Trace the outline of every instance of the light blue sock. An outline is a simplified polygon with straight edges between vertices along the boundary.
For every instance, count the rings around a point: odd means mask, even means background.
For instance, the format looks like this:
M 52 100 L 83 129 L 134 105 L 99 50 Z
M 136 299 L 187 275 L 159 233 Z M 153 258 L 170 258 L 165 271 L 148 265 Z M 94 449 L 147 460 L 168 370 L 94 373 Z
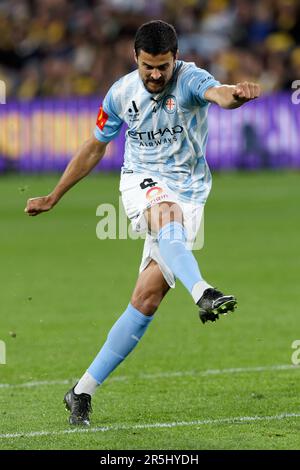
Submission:
M 200 272 L 198 264 L 192 252 L 186 248 L 186 237 L 185 230 L 182 224 L 178 222 L 172 222 L 163 226 L 158 233 L 158 242 L 161 255 L 167 265 L 173 273 L 183 284 L 189 291 L 191 294 L 194 285 L 203 279 Z
M 144 334 L 148 326 L 152 320 L 154 316 L 147 316 L 143 314 L 136 309 L 130 303 L 125 311 L 113 326 L 108 335 L 105 343 L 100 351 L 90 366 L 88 371 L 100 385 L 107 377 L 125 358 L 134 348 Z

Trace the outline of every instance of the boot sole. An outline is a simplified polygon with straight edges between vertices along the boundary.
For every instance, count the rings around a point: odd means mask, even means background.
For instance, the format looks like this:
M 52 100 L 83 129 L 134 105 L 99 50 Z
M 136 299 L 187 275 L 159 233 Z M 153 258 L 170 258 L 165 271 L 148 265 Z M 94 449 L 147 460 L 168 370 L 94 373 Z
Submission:
M 200 320 L 204 323 L 208 321 L 210 321 L 214 322 L 218 319 L 220 314 L 225 316 L 226 315 L 232 312 L 233 312 L 237 305 L 237 301 L 233 298 L 224 302 L 219 306 L 211 310 L 207 310 L 201 309 L 199 313 Z
M 233 312 L 237 305 L 237 303 L 236 299 L 232 299 L 227 301 L 226 301 L 219 306 L 215 308 L 212 310 L 214 313 L 221 314 L 225 315 L 231 312 Z

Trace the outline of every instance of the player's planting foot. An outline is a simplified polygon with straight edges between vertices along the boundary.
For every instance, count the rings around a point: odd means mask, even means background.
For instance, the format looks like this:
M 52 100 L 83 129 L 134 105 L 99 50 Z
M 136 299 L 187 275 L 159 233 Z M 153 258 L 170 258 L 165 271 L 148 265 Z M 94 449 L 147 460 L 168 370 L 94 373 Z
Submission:
M 93 412 L 92 411 L 91 400 L 91 395 L 83 393 L 81 394 L 75 394 L 74 387 L 68 391 L 64 397 L 64 401 L 66 408 L 66 410 L 71 412 L 69 419 L 69 423 L 72 425 L 78 425 L 89 426 L 90 424 L 89 413 Z
M 226 296 L 221 292 L 213 288 L 207 288 L 204 292 L 197 304 L 200 308 L 199 316 L 203 324 L 204 322 L 210 321 L 214 322 L 219 318 L 219 314 L 225 315 L 231 312 L 236 308 L 237 302 L 236 298 L 232 295 Z

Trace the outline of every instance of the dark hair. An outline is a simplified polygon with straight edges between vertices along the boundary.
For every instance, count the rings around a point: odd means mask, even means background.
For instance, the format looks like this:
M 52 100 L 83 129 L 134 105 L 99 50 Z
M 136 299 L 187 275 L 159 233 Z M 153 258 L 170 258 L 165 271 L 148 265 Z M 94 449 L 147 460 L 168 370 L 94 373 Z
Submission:
M 178 47 L 177 35 L 174 27 L 166 22 L 159 20 L 155 20 L 146 23 L 140 26 L 136 33 L 134 45 L 135 52 L 137 56 L 141 50 L 142 50 L 152 55 L 164 54 L 170 51 L 172 52 L 175 58 Z

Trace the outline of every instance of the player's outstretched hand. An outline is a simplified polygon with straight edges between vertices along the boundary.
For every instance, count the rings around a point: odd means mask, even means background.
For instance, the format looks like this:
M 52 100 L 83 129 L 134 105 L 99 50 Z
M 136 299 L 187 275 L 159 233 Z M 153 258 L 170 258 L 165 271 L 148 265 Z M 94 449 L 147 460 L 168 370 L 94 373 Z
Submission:
M 35 216 L 43 212 L 49 211 L 53 206 L 54 205 L 52 200 L 50 196 L 42 196 L 44 197 L 40 197 L 32 198 L 28 199 L 26 207 L 24 210 L 25 214 L 26 213 L 30 216 Z
M 261 93 L 261 89 L 259 84 L 251 82 L 242 82 L 236 84 L 232 94 L 235 100 L 239 102 L 244 103 L 259 97 Z

